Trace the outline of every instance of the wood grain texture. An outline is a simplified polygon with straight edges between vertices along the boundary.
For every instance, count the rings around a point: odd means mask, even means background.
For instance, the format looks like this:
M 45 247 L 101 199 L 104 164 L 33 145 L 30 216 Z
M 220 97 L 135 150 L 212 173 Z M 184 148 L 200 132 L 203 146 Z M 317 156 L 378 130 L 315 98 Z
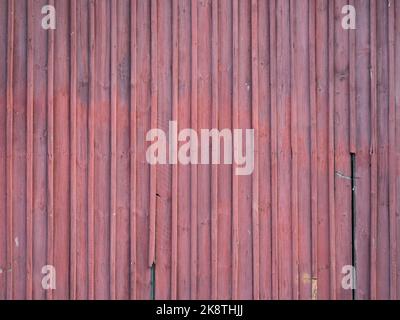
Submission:
M 7 260 L 7 217 L 8 213 L 7 208 L 7 132 L 7 114 L 8 110 L 7 103 L 7 59 L 3 59 L 0 63 L 2 72 L 0 75 L 0 123 L 0 168 L 1 176 L 6 178 L 0 179 L 0 230 L 0 266 L 1 270 L 0 279 L 0 299 L 4 300 L 7 296 L 7 275 L 5 272 L 8 261 Z M 0 22 L 1 30 L 8 30 L 8 3 L 5 1 L 0 2 Z M 8 36 L 7 32 L 0 32 L 0 51 L 2 56 L 7 56 L 7 52 Z
M 0 299 L 398 299 L 400 292 L 399 211 L 400 173 L 399 140 L 400 124 L 399 1 L 378 0 L 142 0 L 9 0 L 0 2 L 0 56 L 5 57 L 0 63 Z M 254 129 L 254 170 L 250 176 L 237 176 L 238 164 L 183 164 L 170 157 L 173 164 L 151 165 L 146 160 L 148 130 L 159 127 L 167 134 L 171 120 L 178 121 L 178 131 L 189 127 L 199 134 L 201 129 Z M 41 8 L 47 4 L 56 6 L 56 30 L 43 30 Z M 342 28 L 342 7 L 349 4 L 356 8 L 356 31 Z M 356 265 L 357 285 L 355 292 L 342 288 L 345 265 Z M 41 283 L 45 264 L 56 267 L 56 290 L 44 290 Z M 351 155 L 356 163 L 352 171 Z

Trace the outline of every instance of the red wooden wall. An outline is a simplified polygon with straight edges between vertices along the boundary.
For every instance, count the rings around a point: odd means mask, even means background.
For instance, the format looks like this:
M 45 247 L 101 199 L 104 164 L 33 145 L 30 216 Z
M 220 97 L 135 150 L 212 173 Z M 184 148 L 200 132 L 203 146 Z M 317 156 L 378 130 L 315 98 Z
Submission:
M 0 299 L 189 299 L 397 299 L 400 295 L 400 35 L 400 1 L 394 0 L 83 0 L 0 0 Z M 145 159 L 147 130 L 158 127 L 168 131 L 168 120 L 178 120 L 179 128 L 255 128 L 255 170 L 251 176 L 235 176 L 233 165 L 149 165 Z M 349 2 L 357 8 L 356 30 L 343 30 L 341 8 Z M 342 266 L 356 264 L 357 291 L 342 289 Z M 56 6 L 56 30 L 43 30 L 41 8 L 48 3 Z M 56 290 L 42 290 L 43 265 L 56 266 Z

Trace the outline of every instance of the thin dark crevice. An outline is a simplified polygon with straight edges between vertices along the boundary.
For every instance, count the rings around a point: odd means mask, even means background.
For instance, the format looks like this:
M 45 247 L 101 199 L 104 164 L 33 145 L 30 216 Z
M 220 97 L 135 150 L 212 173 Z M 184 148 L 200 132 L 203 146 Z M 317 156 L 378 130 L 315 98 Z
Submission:
M 156 284 L 155 273 L 155 264 L 154 261 L 151 267 L 151 275 L 150 292 L 150 298 L 151 300 L 155 300 L 155 288 Z
M 355 153 L 351 153 L 351 196 L 351 216 L 352 238 L 352 263 L 354 272 L 353 277 L 354 284 L 352 291 L 352 300 L 356 300 L 357 296 L 356 295 L 356 275 L 357 271 L 356 250 L 356 157 Z

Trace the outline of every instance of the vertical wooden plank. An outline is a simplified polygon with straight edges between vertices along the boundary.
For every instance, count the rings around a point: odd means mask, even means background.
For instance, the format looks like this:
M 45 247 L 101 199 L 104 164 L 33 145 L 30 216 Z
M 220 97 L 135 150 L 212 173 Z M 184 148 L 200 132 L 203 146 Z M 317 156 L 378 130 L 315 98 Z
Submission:
M 252 236 L 251 232 L 252 226 L 252 179 L 251 175 L 243 175 L 238 178 L 238 195 L 239 229 L 239 272 L 238 299 L 250 299 L 253 295 L 253 288 L 252 284 L 253 272 L 252 247 Z M 239 56 L 238 81 L 239 81 L 238 90 L 238 126 L 233 129 L 242 129 L 242 137 L 245 133 L 245 129 L 251 128 L 251 89 L 253 85 L 251 81 L 251 0 L 239 1 L 239 48 L 238 52 Z M 249 154 L 252 150 L 245 150 L 244 146 L 241 151 Z
M 218 166 L 212 164 L 211 173 L 211 299 L 217 299 L 218 293 L 218 224 Z M 218 17 L 219 1 L 212 1 L 212 32 L 211 36 L 212 46 L 212 62 L 211 60 L 212 68 L 212 111 L 211 128 L 218 128 L 218 124 L 219 96 L 219 76 L 218 72 L 219 68 L 219 48 L 218 25 Z M 215 146 L 212 147 L 214 150 Z
M 89 26 L 91 22 L 89 10 L 90 4 L 89 0 L 76 1 L 76 77 L 76 161 L 76 264 L 76 300 L 88 299 L 89 270 L 88 266 L 89 256 L 88 243 L 89 237 L 88 230 L 89 216 L 88 207 L 88 172 L 89 156 L 88 152 L 89 148 L 89 79 L 90 67 L 89 63 L 90 45 L 90 34 Z
M 198 207 L 198 257 L 198 283 L 203 285 L 198 285 L 198 299 L 210 299 L 212 291 L 212 251 L 211 234 L 212 216 L 211 177 L 211 164 L 201 164 L 198 168 L 198 200 L 202 205 Z M 198 133 L 203 129 L 208 129 L 211 127 L 212 113 L 212 35 L 212 1 L 206 0 L 198 3 L 198 21 L 201 28 L 198 37 L 198 104 L 200 112 L 198 114 Z M 201 151 L 199 156 L 201 158 Z
M 7 120 L 8 108 L 7 85 L 7 73 L 8 59 L 2 59 L 0 62 L 0 175 L 5 178 L 0 179 L 0 299 L 5 300 L 7 296 L 7 271 L 8 267 L 7 244 L 7 219 L 8 215 L 7 206 L 7 167 L 8 163 L 7 158 Z M 8 3 L 7 1 L 0 1 L 0 55 L 7 58 L 8 52 Z
M 77 292 L 77 11 L 76 0 L 72 0 L 70 3 L 70 19 L 71 23 L 70 32 L 70 110 L 70 178 L 71 182 L 70 189 L 70 205 L 71 211 L 70 224 L 70 257 L 71 261 L 70 270 L 70 299 L 75 300 Z
M 279 279 L 280 275 L 279 270 L 279 256 L 278 233 L 278 157 L 278 149 L 277 112 L 277 86 L 276 82 L 277 72 L 277 48 L 276 44 L 277 34 L 277 19 L 276 15 L 277 5 L 275 0 L 271 0 L 269 9 L 270 18 L 270 61 L 271 69 L 270 73 L 271 93 L 271 196 L 272 220 L 271 219 L 272 230 L 272 299 L 279 299 Z
M 158 107 L 157 102 L 158 97 L 157 84 L 158 79 L 157 76 L 157 59 L 158 61 L 157 35 L 158 26 L 157 19 L 158 19 L 157 12 L 157 0 L 152 0 L 151 3 L 151 128 L 157 128 L 157 119 L 158 115 L 157 110 Z M 156 191 L 157 171 L 155 166 L 151 166 L 150 171 L 150 210 L 149 233 L 149 254 L 148 263 L 149 267 L 155 262 L 155 236 L 156 214 Z
M 117 238 L 116 234 L 117 230 L 117 210 L 116 206 L 117 196 L 117 127 L 117 68 L 118 43 L 117 34 L 117 5 L 116 0 L 112 0 L 111 3 L 111 67 L 111 101 L 110 105 L 111 109 L 111 168 L 110 176 L 111 178 L 110 195 L 110 208 L 111 212 L 110 223 L 110 296 L 113 301 L 116 297 L 116 242 Z
M 400 4 L 399 0 L 394 2 L 395 8 L 395 64 L 396 68 L 395 75 L 395 85 L 396 117 L 396 160 L 397 194 L 399 194 L 400 186 L 400 124 L 400 111 L 398 107 L 400 103 L 400 28 L 398 22 L 400 18 Z M 397 247 L 397 273 L 396 277 L 397 281 L 397 298 L 400 297 L 400 253 L 399 249 L 400 235 L 400 216 L 397 215 L 396 223 Z M 397 201 L 397 212 L 400 212 L 400 201 Z
M 357 98 L 356 93 L 356 74 L 358 70 L 356 68 L 356 59 L 357 23 L 356 19 L 356 30 L 348 29 L 349 37 L 349 101 L 350 109 L 349 113 L 350 121 L 349 144 L 349 149 L 350 153 L 356 153 L 357 147 L 357 133 L 356 126 L 357 128 L 356 117 Z M 355 7 L 355 0 L 348 0 L 349 5 Z
M 137 136 L 137 187 L 136 191 L 137 207 L 137 214 L 136 219 L 137 231 L 136 246 L 137 254 L 136 275 L 135 277 L 137 293 L 136 299 L 149 299 L 151 290 L 150 283 L 149 252 L 149 234 L 150 174 L 150 167 L 146 160 L 145 154 L 147 146 L 146 139 L 146 133 L 151 127 L 152 97 L 152 82 L 151 65 L 156 63 L 152 60 L 155 53 L 151 51 L 152 37 L 156 36 L 158 32 L 152 20 L 152 5 L 150 1 L 137 1 L 137 62 L 137 75 L 138 79 L 137 86 Z M 157 285 L 162 281 L 156 276 Z M 156 273 L 159 266 L 157 264 Z
M 396 233 L 397 229 L 396 223 L 397 195 L 396 154 L 396 101 L 395 78 L 396 74 L 395 55 L 395 33 L 396 29 L 395 18 L 395 4 L 389 1 L 388 6 L 389 15 L 388 20 L 389 28 L 388 32 L 389 58 L 388 64 L 389 72 L 389 118 L 388 120 L 389 160 L 389 224 L 390 258 L 390 282 L 389 286 L 390 292 L 390 299 L 397 300 L 397 237 Z
M 191 299 L 197 299 L 197 283 L 198 265 L 197 244 L 198 238 L 197 234 L 198 228 L 198 218 L 197 211 L 198 213 L 197 188 L 198 178 L 197 163 L 191 163 L 191 225 L 190 229 L 191 233 L 191 272 Z M 191 128 L 197 132 L 198 120 L 198 92 L 197 94 L 198 86 L 198 61 L 197 56 L 198 40 L 198 22 L 197 18 L 198 14 L 197 0 L 192 0 L 191 3 L 191 67 Z
M 295 55 L 294 59 L 295 81 L 292 85 L 295 86 L 295 103 L 292 107 L 297 109 L 297 138 L 298 166 L 297 186 L 298 198 L 298 238 L 293 240 L 298 242 L 298 294 L 300 299 L 311 299 L 313 277 L 312 270 L 312 232 L 313 206 L 312 166 L 312 138 L 311 134 L 312 120 L 312 103 L 310 95 L 312 86 L 311 60 L 311 49 L 309 45 L 309 23 L 312 14 L 309 5 L 310 2 L 304 2 L 294 1 L 294 10 L 296 17 L 295 31 L 294 36 Z M 296 268 L 296 261 L 292 267 Z
M 232 167 L 232 239 L 233 252 L 232 257 L 232 298 L 235 300 L 239 298 L 238 293 L 239 279 L 239 270 L 238 266 L 239 262 L 239 229 L 238 188 L 238 177 L 235 173 L 237 165 L 233 164 Z M 239 99 L 239 51 L 239 5 L 238 0 L 233 0 L 233 24 L 232 29 L 233 35 L 233 84 L 233 91 L 232 122 L 232 129 L 238 128 L 239 117 L 238 119 Z
M 14 295 L 13 288 L 13 248 L 14 244 L 13 239 L 13 111 L 13 75 L 14 53 L 14 15 L 15 5 L 14 0 L 9 0 L 8 3 L 7 41 L 7 83 L 6 94 L 7 98 L 6 131 L 7 142 L 6 147 L 7 160 L 6 165 L 7 194 L 6 203 L 7 219 L 6 217 L 7 227 L 6 233 L 7 235 L 7 264 L 6 268 L 7 276 L 7 294 L 6 296 L 8 300 L 12 300 Z
M 89 157 L 88 171 L 89 169 L 88 176 L 88 273 L 89 277 L 88 286 L 88 291 L 89 299 L 93 300 L 95 297 L 95 259 L 94 236 L 95 227 L 94 202 L 94 189 L 95 143 L 94 139 L 95 135 L 95 107 L 96 103 L 95 84 L 96 75 L 95 60 L 95 27 L 96 23 L 95 18 L 95 4 L 94 0 L 90 0 L 89 5 L 89 67 L 90 71 L 89 80 L 89 109 L 88 114 L 89 136 L 88 159 Z
M 370 62 L 371 68 L 370 72 L 371 82 L 371 140 L 370 144 L 371 170 L 371 192 L 370 196 L 371 202 L 371 259 L 371 299 L 377 299 L 377 231 L 378 208 L 377 195 L 378 182 L 377 173 L 378 169 L 377 154 L 377 93 L 376 89 L 377 81 L 377 54 L 376 50 L 377 46 L 376 23 L 377 16 L 376 15 L 377 5 L 376 0 L 371 0 L 370 5 L 370 25 L 371 23 L 370 36 Z
M 157 237 L 156 250 L 156 299 L 171 299 L 172 287 L 171 279 L 172 273 L 172 206 L 171 200 L 173 196 L 171 191 L 172 183 L 172 165 L 157 165 L 157 184 L 155 192 L 157 209 L 156 230 Z M 157 3 L 158 11 L 158 19 L 154 27 L 157 27 L 157 37 L 153 40 L 157 48 L 158 52 L 165 54 L 157 54 L 157 60 L 151 64 L 157 64 L 157 70 L 158 111 L 157 123 L 151 128 L 161 128 L 167 135 L 169 132 L 169 122 L 172 118 L 172 96 L 173 92 L 172 83 L 173 83 L 172 76 L 173 53 L 172 30 L 172 0 L 160 1 Z
M 27 162 L 26 171 L 26 192 L 27 196 L 26 203 L 26 278 L 26 299 L 32 300 L 33 295 L 33 281 L 32 277 L 33 267 L 33 143 L 34 112 L 33 105 L 33 96 L 34 92 L 33 83 L 33 34 L 33 29 L 34 15 L 31 1 L 27 1 L 27 85 L 26 89 L 27 93 L 26 130 L 27 134 L 26 147 Z
M 69 48 L 70 38 L 70 7 L 69 3 L 59 0 L 55 0 L 55 6 L 58 10 L 56 25 L 56 29 L 49 31 L 54 33 L 54 94 L 53 117 L 53 161 L 54 167 L 53 186 L 54 198 L 53 196 L 54 232 L 54 266 L 56 270 L 57 280 L 56 284 L 57 288 L 54 292 L 54 299 L 68 299 L 70 291 L 70 248 L 70 227 L 71 223 L 70 216 L 71 204 L 70 189 L 71 185 L 70 174 L 70 134 L 71 122 L 69 121 L 70 111 L 70 52 Z
M 260 261 L 260 299 L 267 300 L 272 299 L 272 246 L 271 223 L 272 214 L 271 205 L 271 126 L 271 99 L 270 72 L 272 67 L 270 63 L 270 27 L 269 2 L 265 1 L 258 1 L 258 39 L 259 83 L 259 118 L 258 122 L 259 130 L 258 140 L 259 150 L 259 223 L 260 253 L 259 257 Z
M 111 87 L 111 19 L 111 1 L 98 1 L 95 6 L 96 12 L 95 36 L 96 40 L 95 45 L 95 52 L 96 76 L 95 89 L 96 101 L 94 123 L 95 158 L 94 177 L 94 202 L 95 224 L 94 233 L 95 249 L 95 299 L 110 299 L 110 258 L 110 228 L 111 218 L 110 211 L 111 207 L 110 196 L 111 188 L 110 184 L 111 152 Z
M 318 259 L 318 192 L 319 187 L 318 182 L 318 143 L 317 120 L 318 116 L 317 103 L 317 94 L 316 51 L 316 13 L 317 7 L 315 1 L 309 3 L 308 43 L 309 47 L 309 88 L 310 118 L 310 166 L 311 172 L 310 176 L 311 190 L 311 270 L 311 299 L 316 300 L 318 297 L 318 270 L 319 266 Z
M 89 0 L 76 1 L 76 57 L 76 105 L 75 109 L 76 125 L 76 195 L 76 291 L 75 296 L 77 300 L 88 299 L 88 282 L 89 284 L 88 267 L 88 211 L 88 171 L 89 156 L 88 152 L 89 148 L 88 122 L 89 116 L 89 49 Z
M 169 147 L 172 152 L 169 155 L 169 163 L 172 164 L 172 203 L 171 240 L 171 299 L 177 299 L 178 277 L 177 273 L 178 259 L 178 169 L 176 156 L 177 152 L 172 146 L 173 142 L 169 140 Z M 178 121 L 179 87 L 179 66 L 178 62 L 179 58 L 179 10 L 178 0 L 172 0 L 172 117 L 172 121 Z M 176 138 L 174 133 L 172 133 L 170 138 L 174 139 Z
M 34 57 L 33 78 L 33 111 L 34 115 L 33 128 L 33 151 L 33 222 L 33 280 L 33 299 L 45 299 L 47 291 L 42 289 L 42 267 L 48 264 L 47 257 L 47 248 L 46 244 L 47 234 L 47 220 L 48 216 L 47 205 L 47 139 L 47 107 L 47 54 L 48 32 L 42 28 L 41 23 L 33 23 L 33 53 Z M 32 2 L 33 18 L 35 22 L 41 15 L 41 8 L 48 3 L 46 0 Z
M 353 175 L 357 174 L 356 168 L 357 164 L 356 156 L 357 146 L 357 125 L 356 121 L 357 109 L 356 74 L 357 70 L 356 59 L 356 31 L 352 29 L 348 30 L 349 34 L 349 109 L 350 107 L 349 116 L 349 151 L 351 154 L 350 158 L 351 164 L 351 171 Z M 352 186 L 351 211 L 352 209 L 351 220 L 351 235 L 352 249 L 351 247 L 352 264 L 357 272 L 357 246 L 356 235 L 357 231 L 356 200 L 354 196 L 356 191 L 356 184 L 352 180 L 351 184 Z M 352 293 L 352 299 L 355 300 L 357 292 L 355 287 Z M 355 8 L 355 0 L 349 0 L 348 3 Z
M 116 243 L 115 247 L 115 299 L 129 299 L 130 278 L 129 274 L 130 264 L 130 193 L 133 192 L 130 187 L 130 145 L 131 141 L 130 136 L 131 132 L 130 128 L 131 106 L 130 100 L 131 91 L 130 80 L 131 63 L 130 54 L 131 50 L 130 20 L 130 0 L 117 1 L 117 50 L 117 54 L 115 70 L 117 81 L 117 97 L 116 116 L 117 120 L 116 133 L 116 202 L 116 228 L 115 239 Z
M 252 72 L 252 127 L 254 130 L 254 148 L 253 152 L 254 160 L 254 168 L 252 180 L 252 216 L 253 268 L 253 299 L 257 300 L 260 299 L 260 259 L 259 214 L 259 58 L 258 45 L 259 41 L 258 34 L 258 0 L 252 0 L 251 7 L 251 36 L 252 58 L 252 64 L 251 66 Z M 247 152 L 251 152 L 251 150 L 247 150 Z
M 304 48 L 298 48 L 297 29 L 299 26 L 299 16 L 303 17 L 304 12 L 300 13 L 297 13 L 296 6 L 297 1 L 290 1 L 290 33 L 292 37 L 291 41 L 294 45 L 291 45 L 291 65 L 290 63 L 291 80 L 294 84 L 291 84 L 291 99 L 290 122 L 290 131 L 291 129 L 290 143 L 292 152 L 291 167 L 291 199 L 292 239 L 292 247 L 293 253 L 291 261 L 293 265 L 292 272 L 292 284 L 293 288 L 292 293 L 294 299 L 299 299 L 299 284 L 299 227 L 299 183 L 298 178 L 299 172 L 298 157 L 299 159 L 298 144 L 298 125 L 299 121 L 298 110 L 301 104 L 297 102 L 298 96 L 298 90 L 303 89 L 299 86 L 302 84 L 301 73 L 298 69 L 301 63 L 304 63 L 304 60 L 299 62 L 297 57 L 303 58 L 300 53 Z M 304 33 L 304 29 L 302 29 L 300 34 Z
M 329 196 L 329 231 L 330 239 L 329 237 L 330 249 L 330 288 L 331 292 L 330 297 L 332 299 L 336 299 L 336 234 L 335 199 L 335 178 L 334 174 L 335 168 L 334 160 L 335 152 L 334 145 L 335 141 L 334 136 L 334 116 L 335 109 L 334 105 L 335 101 L 335 88 L 334 73 L 335 69 L 334 58 L 334 49 L 335 51 L 334 43 L 335 39 L 334 18 L 334 13 L 335 5 L 334 1 L 328 1 L 329 5 L 328 10 L 328 61 L 329 87 L 329 98 L 328 102 L 329 106 L 328 115 L 328 174 Z
M 278 203 L 277 207 L 278 213 L 278 238 L 277 238 L 279 249 L 279 299 L 292 299 L 293 276 L 292 263 L 292 240 L 291 203 L 290 195 L 291 189 L 291 161 L 290 128 L 291 74 L 290 39 L 290 1 L 277 1 L 277 14 L 276 18 L 277 22 L 277 58 L 276 62 L 277 68 L 277 75 L 276 79 L 277 83 L 277 100 L 276 104 L 277 112 L 277 153 Z
M 47 64 L 47 131 L 48 135 L 47 148 L 47 212 L 48 216 L 47 221 L 47 264 L 54 266 L 54 31 L 49 31 L 47 48 L 48 52 L 47 55 L 48 59 Z M 48 290 L 46 295 L 48 300 L 53 300 L 53 290 Z M 48 3 L 54 6 L 54 0 L 53 0 Z
M 13 152 L 13 176 L 12 180 L 13 190 L 13 215 L 12 219 L 13 239 L 13 261 L 12 265 L 13 283 L 13 299 L 26 299 L 26 265 L 27 245 L 26 241 L 27 213 L 27 196 L 26 181 L 27 161 L 26 157 L 27 135 L 27 75 L 27 3 L 19 1 L 15 2 L 14 31 L 13 84 L 13 132 L 12 136 Z
M 19 1 L 15 3 L 15 17 L 14 32 L 13 96 L 13 150 L 13 220 L 13 263 L 14 299 L 26 299 L 26 269 L 27 245 L 26 241 L 27 213 L 27 194 L 26 183 L 27 161 L 26 157 L 27 137 L 27 78 L 27 3 Z
M 377 2 L 377 67 L 377 153 L 378 168 L 377 175 L 378 183 L 377 192 L 378 209 L 377 232 L 377 299 L 390 299 L 390 268 L 389 203 L 389 146 L 389 135 L 388 128 L 390 125 L 388 121 L 389 117 L 389 98 L 388 94 L 389 82 L 389 67 L 388 63 L 389 57 L 388 30 L 388 0 Z
M 191 168 L 188 164 L 178 163 L 178 190 L 177 194 L 178 202 L 177 236 L 178 246 L 177 251 L 178 255 L 177 264 L 177 299 L 190 299 L 190 238 L 191 198 L 191 189 L 190 172 Z M 190 19 L 191 13 L 190 1 L 184 0 L 179 0 L 178 7 L 178 14 L 179 18 L 178 25 L 178 59 L 179 63 L 178 74 L 178 104 L 177 108 L 178 132 L 187 128 L 191 128 L 191 104 L 190 106 L 191 98 L 190 92 L 191 88 L 191 33 L 187 31 L 190 30 L 191 23 Z M 182 147 L 187 144 L 187 137 L 180 137 L 178 137 Z M 182 138 L 185 139 L 182 144 Z
M 317 232 L 318 250 L 318 256 L 317 258 L 319 266 L 318 271 L 317 289 L 318 299 L 326 300 L 330 298 L 330 225 L 329 174 L 329 96 L 330 92 L 329 83 L 329 46 L 328 42 L 329 30 L 328 12 L 329 4 L 329 0 L 318 0 L 316 3 L 316 26 L 315 30 L 316 60 L 316 76 L 317 88 L 316 92 L 317 124 L 317 128 L 318 162 L 317 166 L 318 184 L 318 217 L 319 223 Z
M 357 277 L 356 290 L 356 294 L 355 299 L 370 299 L 370 239 L 371 196 L 370 195 L 371 186 L 370 157 L 369 151 L 371 138 L 371 126 L 370 67 L 370 6 L 369 2 L 361 0 L 356 0 L 355 5 L 357 16 L 356 56 L 355 60 L 356 66 L 355 92 L 357 97 L 356 102 L 356 127 L 357 131 L 356 148 L 356 187 L 355 191 L 356 209 L 356 225 L 355 246 L 356 252 L 355 256 Z
M 138 66 L 137 61 L 137 30 L 138 26 L 137 5 L 137 0 L 131 0 L 130 5 L 130 14 L 131 18 L 130 23 L 130 38 L 131 44 L 130 51 L 131 58 L 130 81 L 130 130 L 130 299 L 136 299 L 137 293 L 137 284 L 136 280 L 137 270 L 137 184 L 137 148 L 136 144 L 137 138 L 137 69 Z
M 218 165 L 218 219 L 217 223 L 218 227 L 218 231 L 217 240 L 218 246 L 217 250 L 218 254 L 218 299 L 232 299 L 232 275 L 231 271 L 232 265 L 232 248 L 231 244 L 232 234 L 232 164 L 224 164 Z M 219 73 L 218 77 L 219 81 L 218 98 L 218 129 L 232 128 L 232 69 L 233 65 L 232 54 L 233 37 L 232 26 L 232 11 L 233 1 L 229 0 L 223 0 L 219 2 L 218 19 L 219 28 L 218 32 L 219 54 Z

